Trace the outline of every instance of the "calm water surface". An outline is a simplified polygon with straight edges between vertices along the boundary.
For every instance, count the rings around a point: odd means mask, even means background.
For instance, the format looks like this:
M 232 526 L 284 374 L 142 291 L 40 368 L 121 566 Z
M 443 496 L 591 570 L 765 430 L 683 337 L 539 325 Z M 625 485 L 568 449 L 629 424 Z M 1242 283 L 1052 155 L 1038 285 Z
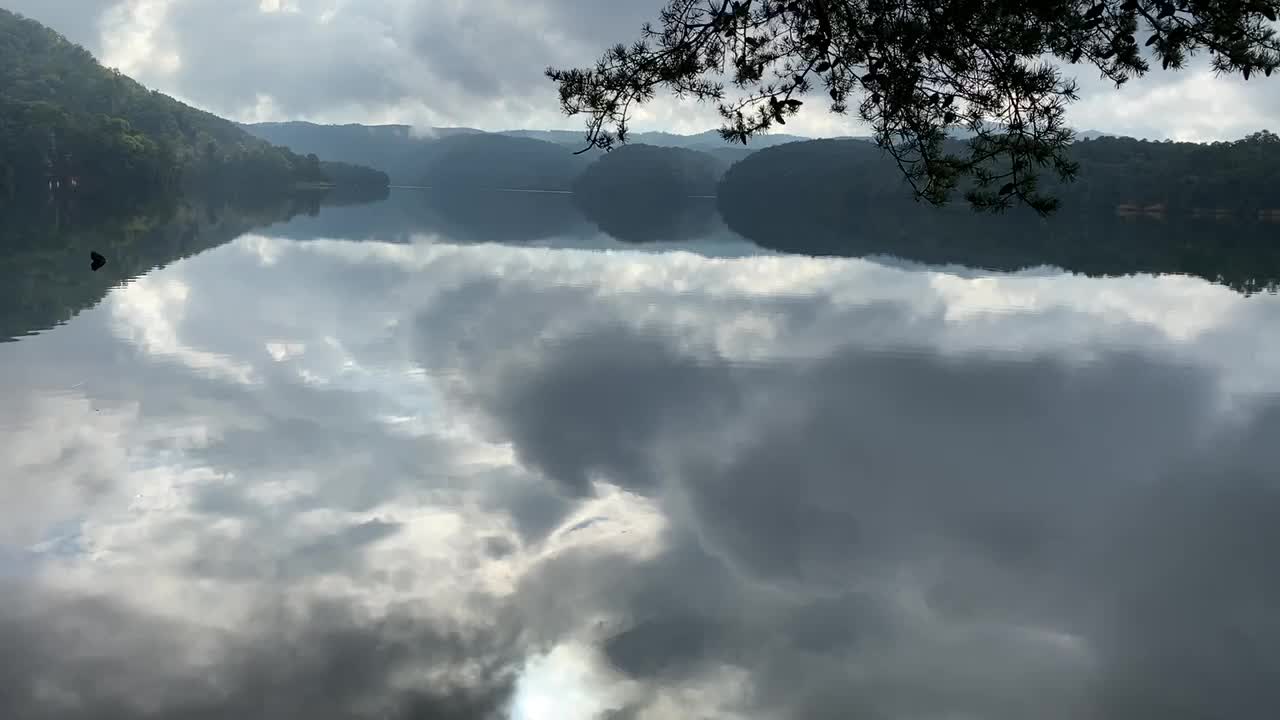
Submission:
M 178 229 L 86 231 L 60 245 L 15 250 L 0 266 L 0 325 L 13 340 L 0 347 L 0 704 L 12 718 L 500 718 L 507 720 L 722 718 L 1022 719 L 1262 717 L 1280 702 L 1280 483 L 1280 300 L 1191 276 L 1084 277 L 1045 266 L 1001 273 L 884 258 L 820 258 L 764 252 L 714 220 L 665 243 L 629 244 L 545 197 L 451 205 L 399 190 L 384 204 L 325 208 L 272 224 L 193 211 Z M 103 272 L 88 272 L 88 246 L 111 249 Z

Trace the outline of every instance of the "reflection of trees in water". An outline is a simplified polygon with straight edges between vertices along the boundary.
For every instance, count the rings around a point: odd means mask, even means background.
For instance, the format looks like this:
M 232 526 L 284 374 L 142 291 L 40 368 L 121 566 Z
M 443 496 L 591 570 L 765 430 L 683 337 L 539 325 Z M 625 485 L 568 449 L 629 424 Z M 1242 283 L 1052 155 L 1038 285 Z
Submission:
M 778 251 L 816 255 L 857 256 L 884 254 L 929 264 L 953 264 L 1006 272 L 1045 264 L 1092 276 L 1115 276 L 1139 273 L 1162 273 L 1194 275 L 1244 293 L 1275 290 L 1280 281 L 1280 224 L 1247 220 L 1235 221 L 1211 218 L 1121 217 L 1114 213 L 1061 213 L 1047 220 L 1024 211 L 1000 215 L 978 214 L 961 207 L 937 209 L 909 202 L 875 205 L 844 203 L 837 206 L 793 207 L 721 199 L 720 205 L 731 228 L 761 246 Z
M 1145 272 L 1195 275 L 1246 293 L 1274 288 L 1280 278 L 1280 254 L 1272 242 L 1280 233 L 1280 226 L 1259 219 L 1276 205 L 1274 175 L 1280 156 L 1280 140 L 1266 132 L 1236 142 L 1201 145 L 1108 138 L 1074 144 L 1070 152 L 1081 164 L 1079 181 L 1067 186 L 1050 184 L 1045 189 L 1063 199 L 1063 208 L 1048 220 L 1021 209 L 997 216 L 973 213 L 962 203 L 944 209 L 912 202 L 896 166 L 873 146 L 854 140 L 809 141 L 765 149 L 732 166 L 718 188 L 718 206 L 732 229 L 766 248 L 795 253 L 852 256 L 886 254 L 930 264 L 952 264 L 1007 271 L 1046 264 L 1089 275 L 1108 276 Z
M 354 205 L 361 205 L 379 202 L 389 199 L 391 189 L 386 185 L 366 185 L 340 185 L 327 189 L 322 199 L 322 204 L 327 207 L 338 207 Z
M 727 223 L 732 231 L 769 250 L 808 255 L 860 256 L 882 254 L 929 264 L 952 264 L 1006 272 L 1045 264 L 1096 277 L 1142 273 L 1192 274 L 1246 293 L 1272 289 L 1280 280 L 1280 223 L 1208 218 L 1119 217 L 1115 212 L 1062 212 L 1048 221 L 1025 211 L 999 215 L 975 214 L 963 206 L 938 209 L 885 196 L 872 203 L 857 203 L 831 196 L 816 202 L 790 202 L 785 208 L 757 197 L 684 198 L 656 203 L 633 197 L 606 198 L 560 194 L 480 191 L 396 190 L 385 203 L 324 212 L 317 220 L 301 219 L 278 231 L 293 238 L 336 237 L 407 241 L 414 234 L 438 235 L 444 242 L 525 244 L 558 238 L 588 237 L 599 230 L 623 242 L 691 241 L 711 237 Z
M 442 241 L 469 244 L 489 242 L 520 244 L 562 237 L 575 237 L 594 234 L 594 230 L 574 205 L 570 196 L 562 193 L 539 193 L 474 190 L 396 189 L 382 202 L 331 208 L 327 197 L 325 210 L 316 218 L 300 218 L 283 227 L 273 230 L 274 234 L 294 239 L 335 238 L 403 243 L 410 242 L 417 236 L 435 237 Z
M 634 243 L 691 241 L 706 237 L 714 231 L 719 223 L 714 198 L 684 197 L 662 202 L 651 198 L 620 199 L 612 200 L 599 197 L 577 195 L 574 200 L 587 218 L 601 230 L 619 240 Z
M 0 215 L 0 265 L 5 271 L 5 280 L 0 287 L 0 341 L 48 329 L 65 322 L 83 310 L 97 304 L 113 286 L 154 269 L 230 241 L 254 228 L 285 220 L 300 213 L 318 211 L 323 195 L 315 194 L 266 199 L 248 206 L 211 198 L 187 199 L 157 204 L 123 213 L 107 214 L 98 208 L 78 207 L 66 198 L 31 204 Z M 89 272 L 90 251 L 101 252 L 107 259 L 107 265 L 98 272 Z
M 562 236 L 581 235 L 587 228 L 585 220 L 572 201 L 572 196 L 564 193 L 514 192 L 475 190 L 454 191 L 434 189 L 422 192 L 417 216 L 423 223 L 423 229 L 441 234 L 451 241 L 463 243 L 497 242 L 502 243 L 529 243 Z
M 375 240 L 389 242 L 410 242 L 415 235 L 434 236 L 442 241 L 463 244 L 487 243 L 528 244 L 547 241 L 590 238 L 602 232 L 618 240 L 635 243 L 694 240 L 707 237 L 723 227 L 712 198 L 686 198 L 678 202 L 648 203 L 641 201 L 584 202 L 582 197 L 565 193 L 511 192 L 476 190 L 405 189 L 393 191 L 387 201 L 376 204 L 326 210 L 316 219 L 301 218 L 278 230 L 279 235 L 301 240 L 321 237 Z
M 453 242 L 468 243 L 492 242 L 505 243 L 532 243 L 550 239 L 592 236 L 597 229 L 620 241 L 636 243 L 693 240 L 708 236 L 720 226 L 713 198 L 688 198 L 659 202 L 644 198 L 621 198 L 605 199 L 577 194 L 482 191 L 448 191 L 430 190 L 419 193 L 413 206 L 420 232 L 436 232 Z

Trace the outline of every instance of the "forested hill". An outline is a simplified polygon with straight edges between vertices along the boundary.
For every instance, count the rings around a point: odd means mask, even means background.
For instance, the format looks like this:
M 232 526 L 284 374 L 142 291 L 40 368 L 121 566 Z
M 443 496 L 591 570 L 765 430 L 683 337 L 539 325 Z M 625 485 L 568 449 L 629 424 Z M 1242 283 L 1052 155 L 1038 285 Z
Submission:
M 709 233 L 714 224 L 715 202 L 707 198 L 715 194 L 718 181 L 728 165 L 711 154 L 684 148 L 660 147 L 642 144 L 627 144 L 605 154 L 585 169 L 573 185 L 575 201 L 586 215 L 606 233 L 628 242 L 677 241 L 692 239 Z
M 239 191 L 252 193 L 331 181 L 317 156 L 303 156 L 253 137 L 228 120 L 186 105 L 99 64 L 90 53 L 49 28 L 11 12 L 0 9 L 0 202 L 23 192 L 73 186 L 78 193 L 112 198 L 144 195 L 188 185 L 234 185 Z M 371 175 L 346 172 L 345 176 L 369 180 Z
M 418 176 L 422 184 L 444 190 L 483 189 L 564 191 L 570 188 L 574 180 L 591 161 L 586 155 L 575 155 L 565 146 L 539 140 L 496 134 L 481 133 L 460 135 L 443 138 L 432 143 L 433 152 Z
M 1042 175 L 1044 190 L 1062 201 L 1061 212 L 1099 211 L 1202 216 L 1226 215 L 1241 218 L 1280 214 L 1280 137 L 1264 130 L 1231 142 L 1197 143 L 1158 142 L 1112 137 L 1079 141 L 1070 145 L 1069 156 L 1079 164 L 1076 180 L 1067 184 Z M 866 213 L 883 211 L 890 206 L 924 212 L 914 202 L 902 173 L 889 156 L 872 144 L 853 140 L 818 140 L 768 147 L 735 164 L 725 175 L 717 191 L 727 215 L 764 208 L 782 208 L 822 218 L 834 226 L 858 225 Z

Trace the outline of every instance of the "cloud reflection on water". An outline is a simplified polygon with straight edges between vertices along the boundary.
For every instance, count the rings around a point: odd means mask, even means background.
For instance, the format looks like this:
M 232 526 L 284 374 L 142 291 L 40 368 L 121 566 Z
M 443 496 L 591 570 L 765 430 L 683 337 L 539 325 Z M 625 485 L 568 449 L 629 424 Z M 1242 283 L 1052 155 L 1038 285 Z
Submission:
M 1246 298 L 1189 277 L 1094 279 L 1065 275 L 960 277 L 849 260 L 416 244 L 306 242 L 255 235 L 177 263 L 124 287 L 65 327 L 7 346 L 0 476 L 8 478 L 0 542 L 8 548 L 0 624 L 0 694 L 9 717 L 514 717 L 526 720 L 557 686 L 610 717 L 1190 717 L 1254 714 L 1278 701 L 1267 671 L 1280 657 L 1280 640 L 1267 617 L 1280 588 L 1266 554 L 1275 538 L 1276 327 L 1275 297 Z

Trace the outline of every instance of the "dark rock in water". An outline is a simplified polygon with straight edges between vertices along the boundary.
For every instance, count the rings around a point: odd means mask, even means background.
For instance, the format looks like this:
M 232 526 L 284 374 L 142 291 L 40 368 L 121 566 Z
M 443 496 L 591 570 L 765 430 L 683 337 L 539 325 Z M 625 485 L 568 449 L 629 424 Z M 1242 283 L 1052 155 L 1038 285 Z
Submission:
M 106 263 L 106 258 L 95 251 L 91 251 L 90 255 L 91 259 L 91 270 L 96 271 L 103 267 Z

